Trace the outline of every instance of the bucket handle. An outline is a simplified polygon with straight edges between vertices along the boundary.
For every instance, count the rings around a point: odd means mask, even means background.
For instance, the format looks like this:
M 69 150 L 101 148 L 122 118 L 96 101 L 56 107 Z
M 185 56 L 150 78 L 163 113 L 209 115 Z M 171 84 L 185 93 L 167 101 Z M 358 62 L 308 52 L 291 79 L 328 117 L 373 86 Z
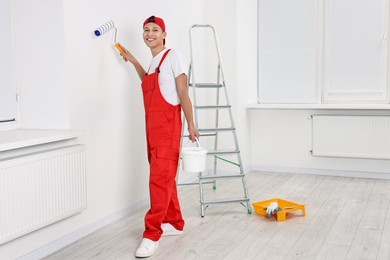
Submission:
M 200 148 L 200 144 L 198 138 L 195 137 L 196 145 L 196 146 Z
M 198 147 L 201 147 L 199 141 L 197 137 L 195 137 L 196 142 Z
M 196 144 L 198 148 L 201 148 L 200 143 L 197 137 L 195 137 Z

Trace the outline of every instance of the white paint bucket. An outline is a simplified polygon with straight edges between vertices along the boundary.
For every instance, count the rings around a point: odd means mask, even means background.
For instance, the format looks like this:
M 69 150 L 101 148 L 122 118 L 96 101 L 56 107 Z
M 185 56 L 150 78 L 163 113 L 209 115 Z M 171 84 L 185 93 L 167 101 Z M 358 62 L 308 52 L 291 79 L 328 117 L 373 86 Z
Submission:
M 183 171 L 190 172 L 201 172 L 205 171 L 206 167 L 206 165 L 207 149 L 200 147 L 200 145 L 198 139 L 196 139 L 197 147 L 186 147 L 182 148 L 182 165 Z

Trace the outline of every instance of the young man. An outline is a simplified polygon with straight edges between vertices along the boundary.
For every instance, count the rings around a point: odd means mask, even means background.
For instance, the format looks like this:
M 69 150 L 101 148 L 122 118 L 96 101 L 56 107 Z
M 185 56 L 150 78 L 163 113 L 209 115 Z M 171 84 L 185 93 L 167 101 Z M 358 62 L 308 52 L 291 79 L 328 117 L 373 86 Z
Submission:
M 152 15 L 143 22 L 143 38 L 145 43 L 150 49 L 153 57 L 147 73 L 134 56 L 122 46 L 120 46 L 120 54 L 126 62 L 132 62 L 142 82 L 142 87 L 145 111 L 146 130 L 148 157 L 150 168 L 149 184 L 150 198 L 150 208 L 145 217 L 145 229 L 142 242 L 135 254 L 136 257 L 150 257 L 158 247 L 158 242 L 161 236 L 182 234 L 184 225 L 177 194 L 175 179 L 178 165 L 181 131 L 182 126 L 181 117 L 182 108 L 188 125 L 189 137 L 193 143 L 200 135 L 194 127 L 192 105 L 188 95 L 187 80 L 187 67 L 180 52 L 176 50 L 165 49 L 165 39 L 167 35 L 163 19 Z

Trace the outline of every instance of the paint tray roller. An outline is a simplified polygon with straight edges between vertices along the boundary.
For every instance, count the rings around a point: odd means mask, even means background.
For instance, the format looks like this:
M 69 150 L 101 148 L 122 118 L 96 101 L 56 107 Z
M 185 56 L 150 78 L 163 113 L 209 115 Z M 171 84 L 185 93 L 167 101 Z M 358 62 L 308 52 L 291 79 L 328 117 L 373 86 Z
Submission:
M 114 29 L 114 45 L 119 51 L 123 51 L 120 47 L 119 42 L 116 41 L 117 33 L 117 29 L 115 26 L 114 22 L 112 20 L 104 24 L 97 28 L 94 32 L 94 34 L 98 37 L 113 29 Z

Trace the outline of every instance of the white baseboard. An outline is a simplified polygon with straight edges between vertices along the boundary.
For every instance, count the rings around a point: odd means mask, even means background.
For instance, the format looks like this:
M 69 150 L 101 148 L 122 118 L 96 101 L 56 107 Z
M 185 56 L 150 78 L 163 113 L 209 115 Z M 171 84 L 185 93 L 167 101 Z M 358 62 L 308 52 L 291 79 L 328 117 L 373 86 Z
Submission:
M 82 238 L 128 215 L 136 212 L 143 208 L 146 208 L 149 202 L 149 199 L 145 199 L 126 208 L 120 211 L 111 214 L 102 218 L 95 222 L 81 228 L 69 234 L 46 245 L 18 258 L 18 260 L 30 260 L 41 259 L 49 255 Z
M 251 167 L 252 172 L 253 171 L 269 172 L 280 173 L 305 174 L 320 175 L 334 176 L 349 177 L 363 178 L 386 179 L 390 179 L 390 172 L 388 173 L 374 172 L 352 171 L 337 170 L 321 169 L 307 168 L 289 167 L 271 166 L 255 165 Z

